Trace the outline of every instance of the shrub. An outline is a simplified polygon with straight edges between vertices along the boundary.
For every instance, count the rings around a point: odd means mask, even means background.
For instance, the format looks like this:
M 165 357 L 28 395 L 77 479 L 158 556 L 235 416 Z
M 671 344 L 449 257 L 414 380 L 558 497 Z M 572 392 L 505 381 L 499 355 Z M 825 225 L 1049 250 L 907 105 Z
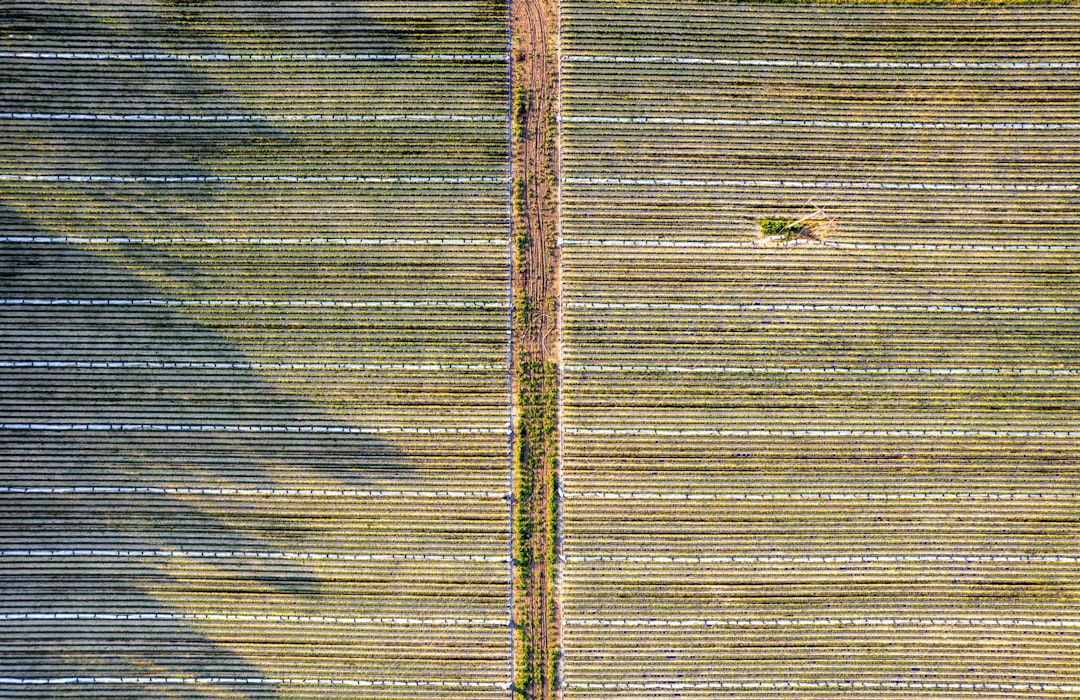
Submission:
M 808 228 L 805 224 L 796 224 L 795 220 L 782 218 L 767 218 L 758 221 L 762 237 L 779 237 L 785 241 L 794 240 L 810 232 Z
M 522 87 L 518 86 L 514 88 L 513 113 L 513 132 L 515 138 L 520 139 L 524 137 L 525 118 L 527 110 L 527 104 L 526 93 Z
M 513 192 L 512 197 L 514 217 L 520 220 L 524 217 L 525 197 L 525 184 L 524 179 L 520 177 L 515 177 L 513 183 Z

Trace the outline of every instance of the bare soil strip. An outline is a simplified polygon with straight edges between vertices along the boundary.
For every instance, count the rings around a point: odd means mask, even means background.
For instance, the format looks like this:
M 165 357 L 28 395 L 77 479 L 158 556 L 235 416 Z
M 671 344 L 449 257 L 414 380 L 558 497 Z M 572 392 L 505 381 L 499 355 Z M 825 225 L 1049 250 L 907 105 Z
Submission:
M 558 533 L 559 376 L 558 365 L 558 209 L 559 155 L 556 140 L 556 106 L 558 83 L 556 48 L 558 25 L 557 0 L 511 0 L 512 150 L 514 259 L 513 359 L 514 365 L 514 555 L 515 695 L 527 698 L 555 698 L 558 694 L 560 608 L 555 589 Z

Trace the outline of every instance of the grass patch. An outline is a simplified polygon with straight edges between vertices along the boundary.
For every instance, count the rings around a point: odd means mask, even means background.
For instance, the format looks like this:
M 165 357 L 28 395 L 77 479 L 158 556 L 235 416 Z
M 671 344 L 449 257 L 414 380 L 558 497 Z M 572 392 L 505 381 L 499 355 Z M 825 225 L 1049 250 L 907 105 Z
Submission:
M 837 220 L 828 214 L 819 206 L 815 206 L 814 212 L 797 219 L 782 217 L 771 217 L 758 220 L 759 234 L 756 242 L 761 245 L 779 246 L 805 244 L 826 244 L 837 231 Z
M 526 92 L 522 86 L 515 86 L 514 90 L 513 105 L 513 130 L 514 138 L 521 139 L 524 137 L 525 123 L 525 119 L 527 112 L 527 105 L 528 101 Z
M 809 227 L 803 223 L 797 223 L 795 219 L 775 218 L 767 218 L 758 221 L 758 223 L 762 237 L 771 238 L 778 238 L 783 241 L 791 241 L 810 234 Z
M 531 620 L 520 607 L 515 614 L 516 634 L 514 694 L 531 696 L 546 681 L 550 685 L 557 667 L 558 649 L 548 649 L 545 657 L 538 642 L 540 630 L 534 624 L 550 630 L 554 628 L 555 612 L 553 600 L 558 509 L 555 500 L 559 484 L 554 475 L 546 482 L 541 480 L 544 468 L 557 466 L 558 390 L 558 367 L 551 361 L 523 361 L 517 373 L 519 414 L 516 430 L 514 501 L 514 584 L 517 595 L 537 594 L 538 590 L 547 591 L 549 603 L 542 620 Z M 528 307 L 522 295 L 521 304 Z

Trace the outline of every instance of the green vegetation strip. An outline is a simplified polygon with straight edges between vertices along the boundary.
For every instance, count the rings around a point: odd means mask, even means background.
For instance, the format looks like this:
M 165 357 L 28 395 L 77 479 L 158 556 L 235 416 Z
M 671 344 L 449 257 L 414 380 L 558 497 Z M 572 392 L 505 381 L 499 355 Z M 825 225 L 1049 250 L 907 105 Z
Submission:
M 558 371 L 555 362 L 525 361 L 518 370 L 518 400 L 521 411 L 516 430 L 517 445 L 515 455 L 514 566 L 515 595 L 521 600 L 533 596 L 532 604 L 515 605 L 515 692 L 528 697 L 536 696 L 542 686 L 553 687 L 559 655 L 557 644 L 548 644 L 545 653 L 542 638 L 553 639 L 556 632 L 555 573 L 557 554 L 558 500 L 557 460 L 558 448 Z

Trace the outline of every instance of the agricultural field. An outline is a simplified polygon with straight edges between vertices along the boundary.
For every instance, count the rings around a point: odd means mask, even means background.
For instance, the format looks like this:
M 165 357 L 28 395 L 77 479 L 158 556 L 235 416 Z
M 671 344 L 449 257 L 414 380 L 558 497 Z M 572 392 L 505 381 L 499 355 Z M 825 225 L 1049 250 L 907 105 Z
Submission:
M 1080 7 L 1042 3 L 718 2 L 711 0 L 424 0 L 305 3 L 13 0 L 0 18 L 0 697 L 456 698 L 1077 698 L 1080 687 Z
M 348 697 L 504 698 L 510 683 L 509 236 L 506 2 L 482 0 L 323 3 L 51 2 L 5 2 L 0 50 L 0 460 L 0 697 Z
M 634 697 L 1071 698 L 1080 693 L 1080 271 L 1080 11 L 1075 6 L 943 4 L 729 4 L 680 0 L 564 0 L 562 5 L 563 611 L 564 696 L 569 699 Z M 778 245 L 757 243 L 760 219 L 809 217 L 828 223 L 827 234 Z

